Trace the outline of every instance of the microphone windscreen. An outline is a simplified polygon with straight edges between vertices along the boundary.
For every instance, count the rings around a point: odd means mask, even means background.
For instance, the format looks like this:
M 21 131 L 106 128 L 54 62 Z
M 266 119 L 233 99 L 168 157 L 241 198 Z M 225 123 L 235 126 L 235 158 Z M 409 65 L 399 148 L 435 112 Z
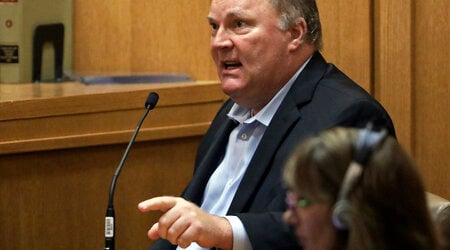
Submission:
M 151 92 L 148 96 L 146 101 L 145 103 L 145 107 L 151 110 L 152 109 L 156 106 L 157 102 L 158 102 L 159 96 L 157 93 L 153 92 Z

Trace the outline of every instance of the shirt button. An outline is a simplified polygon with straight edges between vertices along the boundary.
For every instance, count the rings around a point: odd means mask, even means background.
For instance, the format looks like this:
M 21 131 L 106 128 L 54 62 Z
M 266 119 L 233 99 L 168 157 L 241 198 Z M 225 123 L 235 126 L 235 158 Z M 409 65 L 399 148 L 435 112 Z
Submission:
M 242 133 L 244 134 L 241 134 L 241 139 L 243 140 L 247 140 L 248 139 L 248 135 L 246 133 Z

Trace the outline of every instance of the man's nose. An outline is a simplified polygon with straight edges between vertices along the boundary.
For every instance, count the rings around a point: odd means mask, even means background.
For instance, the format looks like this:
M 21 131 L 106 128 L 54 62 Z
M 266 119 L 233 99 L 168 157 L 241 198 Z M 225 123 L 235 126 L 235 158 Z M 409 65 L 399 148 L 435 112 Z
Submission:
M 233 46 L 233 41 L 232 43 L 231 37 L 225 29 L 221 28 L 219 28 L 216 33 L 211 39 L 211 44 L 212 48 L 221 49 L 225 48 L 229 48 Z

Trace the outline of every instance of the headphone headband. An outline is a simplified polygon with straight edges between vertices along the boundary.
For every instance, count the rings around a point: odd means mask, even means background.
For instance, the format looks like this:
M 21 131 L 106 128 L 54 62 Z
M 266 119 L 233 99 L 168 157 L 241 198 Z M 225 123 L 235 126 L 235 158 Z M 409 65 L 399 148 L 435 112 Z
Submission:
M 352 161 L 347 169 L 341 188 L 338 195 L 338 199 L 333 209 L 332 216 L 333 223 L 337 229 L 347 229 L 348 226 L 351 208 L 348 200 L 348 195 L 351 189 L 362 174 L 364 166 L 371 155 L 387 136 L 387 131 L 383 130 L 379 132 L 373 131 L 373 127 L 370 122 L 365 128 L 359 131 L 358 139 Z
M 359 164 L 364 165 L 368 159 L 370 155 L 379 145 L 383 141 L 387 135 L 387 131 L 385 130 L 378 132 L 373 131 L 373 127 L 370 122 L 365 129 L 360 130 L 353 160 Z

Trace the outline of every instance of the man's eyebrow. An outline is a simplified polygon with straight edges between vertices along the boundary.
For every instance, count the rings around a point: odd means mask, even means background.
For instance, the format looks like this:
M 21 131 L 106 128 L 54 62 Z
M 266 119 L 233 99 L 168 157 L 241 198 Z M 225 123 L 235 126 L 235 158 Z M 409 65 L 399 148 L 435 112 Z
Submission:
M 234 10 L 229 10 L 225 15 L 225 19 L 228 18 L 242 18 L 246 17 L 245 13 L 242 11 L 238 9 Z M 215 18 L 209 15 L 208 14 L 207 19 L 210 22 L 215 21 Z

